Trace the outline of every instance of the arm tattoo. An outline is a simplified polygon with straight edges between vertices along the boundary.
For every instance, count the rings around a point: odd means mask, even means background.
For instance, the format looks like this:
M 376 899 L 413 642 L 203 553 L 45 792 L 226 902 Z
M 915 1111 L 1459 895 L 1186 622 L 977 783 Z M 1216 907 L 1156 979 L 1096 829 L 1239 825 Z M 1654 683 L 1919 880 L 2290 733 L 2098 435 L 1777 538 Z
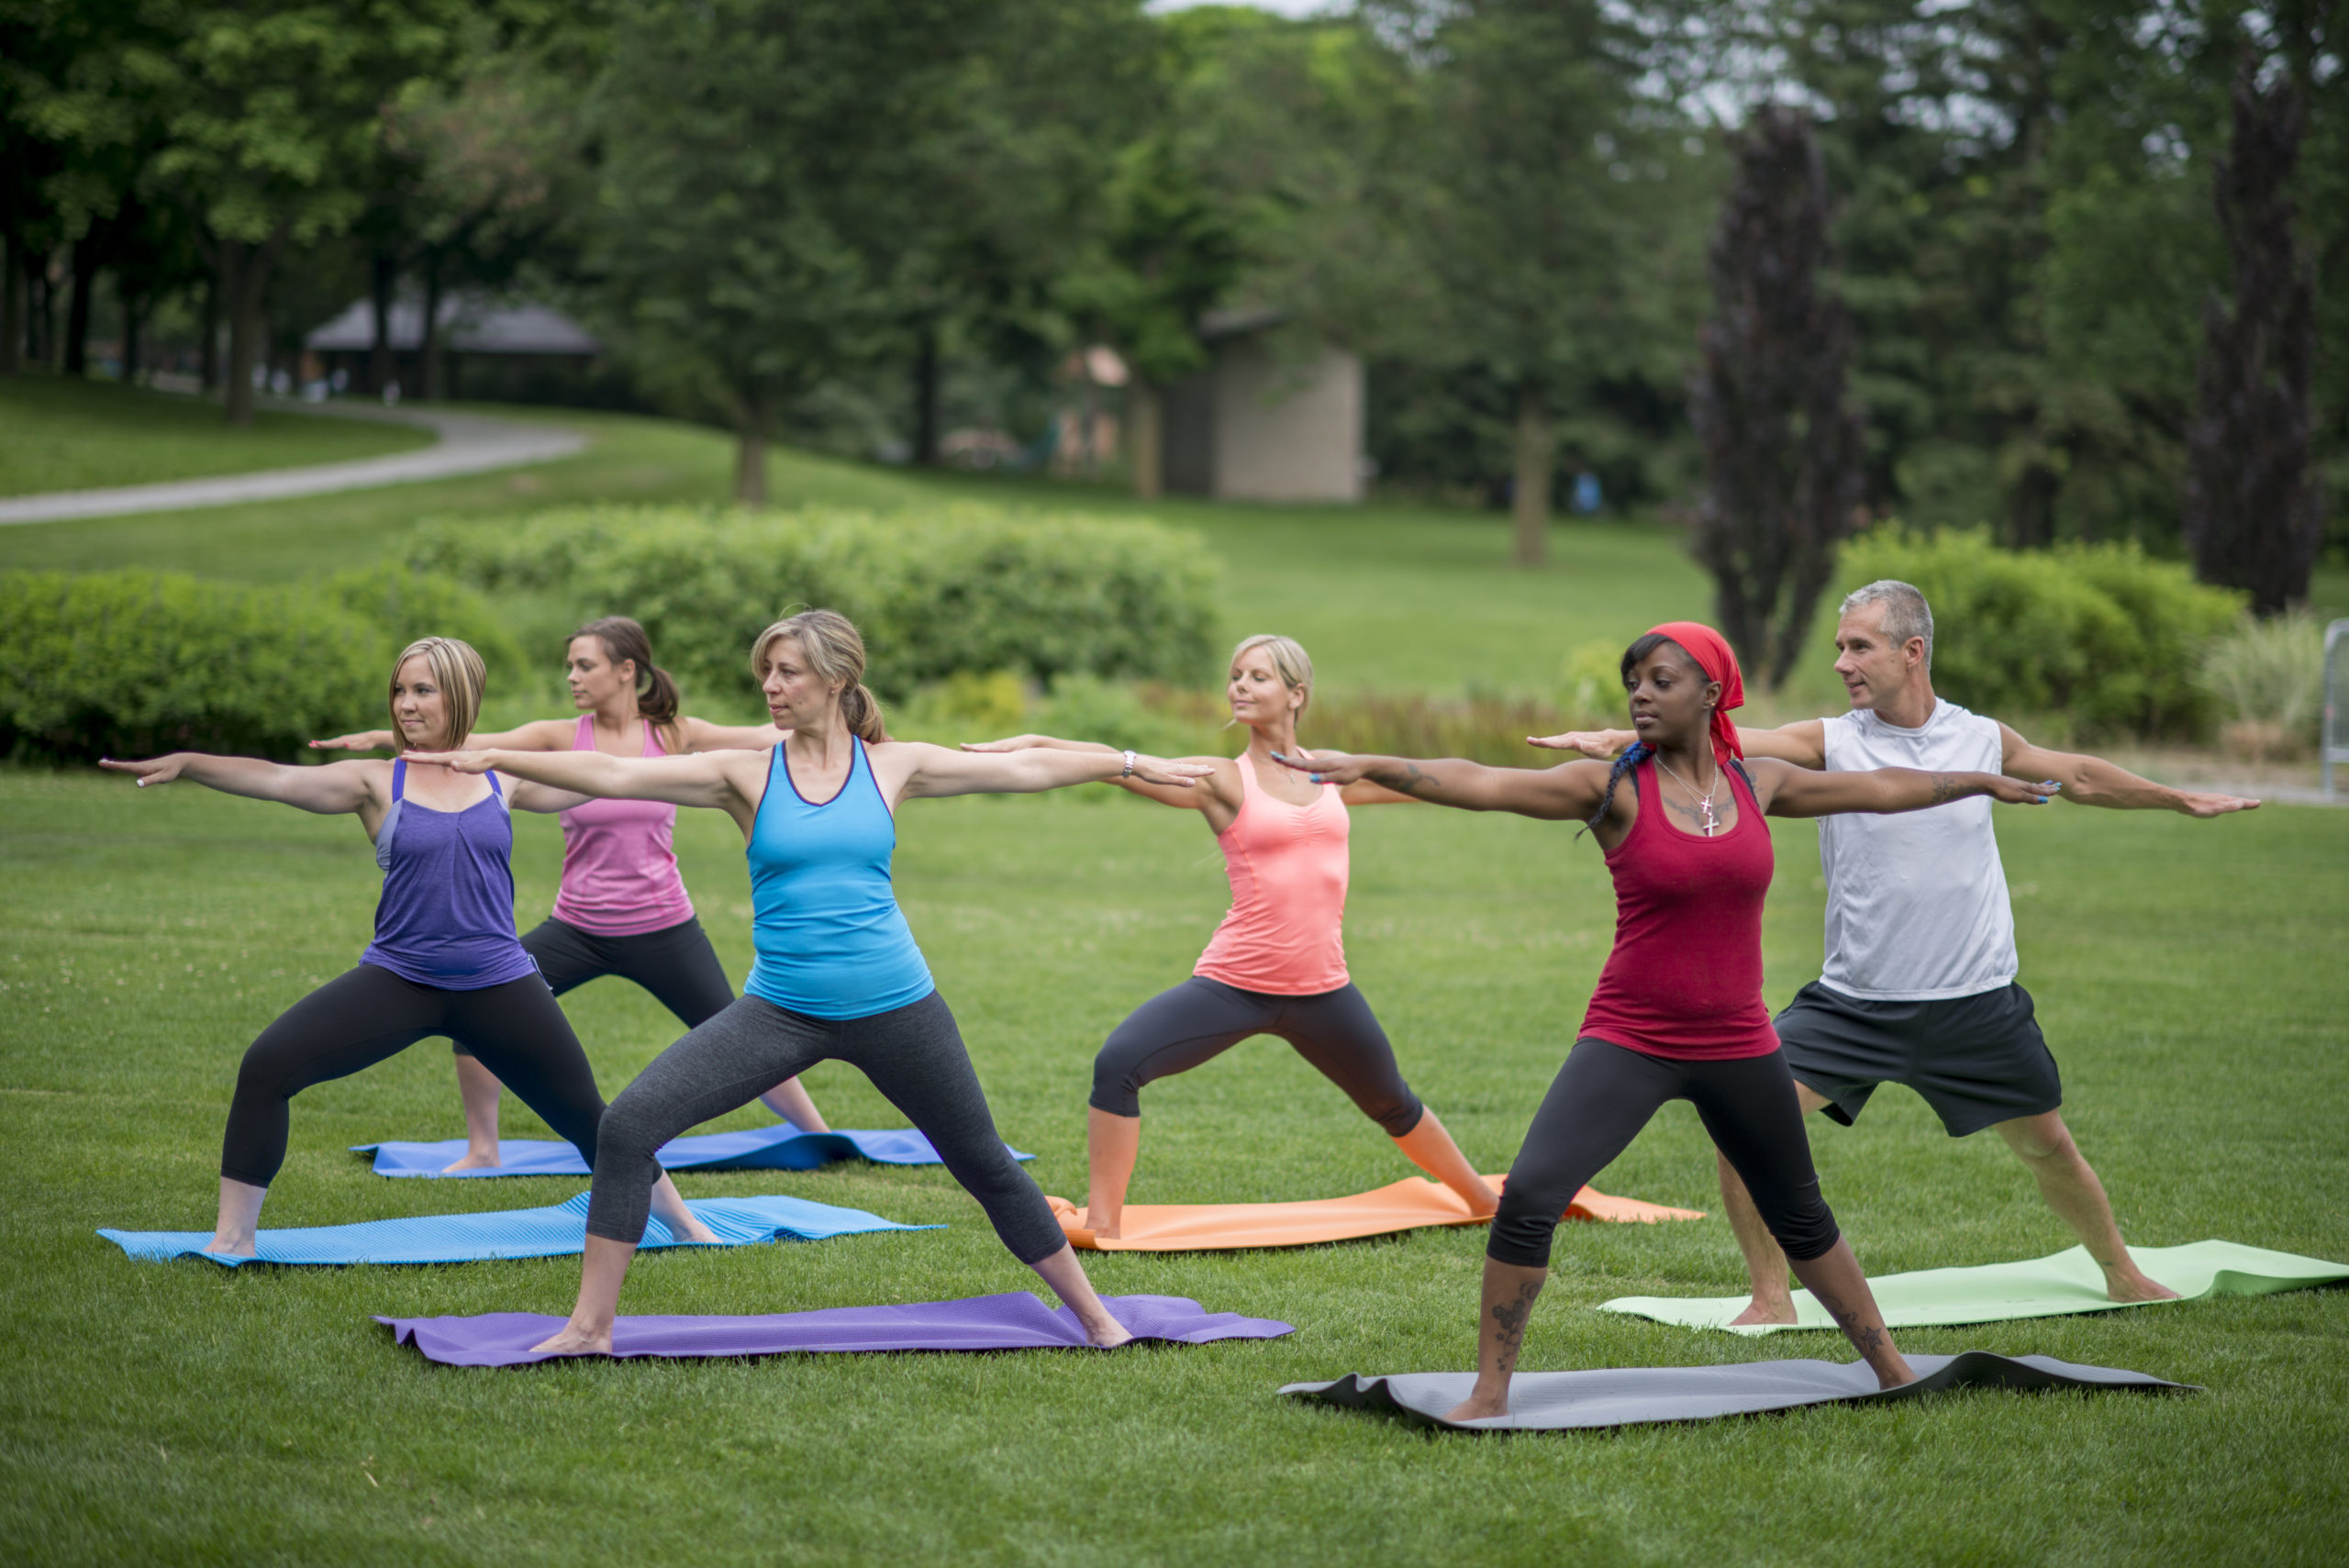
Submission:
M 1954 776 L 1943 773 L 1932 774 L 1931 804 L 1939 806 L 1957 797 L 1959 794 L 1959 787 Z
M 1442 788 L 1440 781 L 1426 773 L 1414 762 L 1405 762 L 1398 768 L 1389 768 L 1370 775 L 1374 781 L 1397 792 L 1423 798 L 1431 798 Z

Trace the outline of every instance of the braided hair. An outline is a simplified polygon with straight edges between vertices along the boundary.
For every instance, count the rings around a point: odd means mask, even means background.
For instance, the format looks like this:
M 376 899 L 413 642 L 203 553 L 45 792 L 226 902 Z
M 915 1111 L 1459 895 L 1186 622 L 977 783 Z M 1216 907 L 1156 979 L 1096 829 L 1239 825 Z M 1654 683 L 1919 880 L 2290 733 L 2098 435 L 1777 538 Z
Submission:
M 1653 753 L 1653 748 L 1645 740 L 1636 742 L 1616 760 L 1611 768 L 1601 801 L 1595 814 L 1587 820 L 1576 839 L 1598 828 L 1609 814 L 1613 795 L 1620 780 L 1633 768 Z

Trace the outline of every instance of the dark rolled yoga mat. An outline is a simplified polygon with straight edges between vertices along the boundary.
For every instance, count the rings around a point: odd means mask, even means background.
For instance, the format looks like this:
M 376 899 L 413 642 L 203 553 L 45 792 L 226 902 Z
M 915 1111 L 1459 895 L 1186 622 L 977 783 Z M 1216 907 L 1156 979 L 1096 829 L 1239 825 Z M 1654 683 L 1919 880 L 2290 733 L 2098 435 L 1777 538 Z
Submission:
M 1279 1392 L 1301 1399 L 1397 1416 L 1414 1424 L 1463 1431 L 1583 1429 L 1712 1419 L 1833 1403 L 1884 1403 L 1953 1388 L 2123 1390 L 2151 1393 L 2199 1392 L 2199 1388 L 2130 1371 L 2069 1363 L 2044 1356 L 2007 1357 L 1971 1351 L 1954 1356 L 1909 1355 L 1920 1381 L 1894 1390 L 1881 1390 L 1867 1365 L 1802 1359 L 1679 1368 L 1625 1368 L 1518 1373 L 1512 1383 L 1509 1416 L 1454 1424 L 1442 1418 L 1469 1395 L 1475 1378 L 1470 1372 L 1349 1376 L 1332 1382 L 1289 1384 Z

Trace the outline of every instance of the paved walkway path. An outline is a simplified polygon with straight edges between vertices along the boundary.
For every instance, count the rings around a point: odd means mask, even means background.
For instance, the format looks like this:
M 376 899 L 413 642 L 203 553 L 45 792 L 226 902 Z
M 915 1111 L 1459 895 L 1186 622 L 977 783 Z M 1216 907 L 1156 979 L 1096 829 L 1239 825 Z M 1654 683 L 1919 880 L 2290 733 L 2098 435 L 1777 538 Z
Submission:
M 466 475 L 553 461 L 584 450 L 586 439 L 577 432 L 472 414 L 270 401 L 264 406 L 317 416 L 363 418 L 414 425 L 436 431 L 440 439 L 429 448 L 381 458 L 184 481 L 0 498 L 0 525 L 37 523 L 260 502 Z

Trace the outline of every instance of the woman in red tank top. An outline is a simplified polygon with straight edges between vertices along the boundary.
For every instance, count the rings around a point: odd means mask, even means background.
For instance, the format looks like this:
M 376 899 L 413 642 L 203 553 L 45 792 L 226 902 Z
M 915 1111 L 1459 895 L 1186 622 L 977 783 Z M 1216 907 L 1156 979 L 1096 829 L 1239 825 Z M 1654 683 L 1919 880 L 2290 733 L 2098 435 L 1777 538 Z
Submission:
M 1743 701 L 1735 654 L 1709 627 L 1678 621 L 1655 628 L 1627 650 L 1621 667 L 1639 743 L 1616 762 L 1575 762 L 1540 771 L 1379 757 L 1289 762 L 1319 783 L 1370 781 L 1432 803 L 1588 823 L 1606 856 L 1620 903 L 1616 940 L 1575 1041 L 1513 1163 L 1487 1246 L 1475 1390 L 1447 1418 L 1460 1422 L 1501 1416 L 1531 1310 L 1546 1277 L 1553 1230 L 1572 1195 L 1618 1155 L 1667 1099 L 1687 1098 L 1744 1182 L 1800 1281 L 1831 1313 L 1887 1387 L 1915 1377 L 1891 1341 L 1863 1273 L 1820 1194 L 1793 1082 L 1762 998 L 1761 915 L 1774 864 L 1765 817 L 1915 810 L 1980 794 L 2011 803 L 2043 803 L 2054 784 L 2026 785 L 1989 773 L 1930 773 L 1903 769 L 1822 773 L 1765 759 L 1744 764 L 1727 713 Z
M 1227 688 L 1233 721 L 1249 730 L 1249 743 L 1240 758 L 1191 758 L 1215 769 L 1193 789 L 1122 781 L 1133 794 L 1202 812 L 1224 853 L 1233 902 L 1188 980 L 1142 1004 L 1113 1032 L 1097 1059 L 1088 1118 L 1089 1184 L 1086 1207 L 1063 1215 L 1064 1225 L 1082 1237 L 1118 1239 L 1127 1190 L 1139 1155 L 1141 1087 L 1190 1070 L 1258 1033 L 1285 1040 L 1383 1128 L 1408 1159 L 1461 1196 L 1475 1218 L 1494 1213 L 1498 1198 L 1402 1077 L 1386 1034 L 1347 973 L 1341 933 L 1349 868 L 1347 806 L 1408 799 L 1375 784 L 1317 784 L 1286 774 L 1275 757 L 1297 750 L 1296 727 L 1311 696 L 1312 665 L 1302 646 L 1285 637 L 1254 635 L 1234 649 Z M 1107 746 L 1029 735 L 968 749 L 1005 751 L 1033 747 L 1110 751 Z

